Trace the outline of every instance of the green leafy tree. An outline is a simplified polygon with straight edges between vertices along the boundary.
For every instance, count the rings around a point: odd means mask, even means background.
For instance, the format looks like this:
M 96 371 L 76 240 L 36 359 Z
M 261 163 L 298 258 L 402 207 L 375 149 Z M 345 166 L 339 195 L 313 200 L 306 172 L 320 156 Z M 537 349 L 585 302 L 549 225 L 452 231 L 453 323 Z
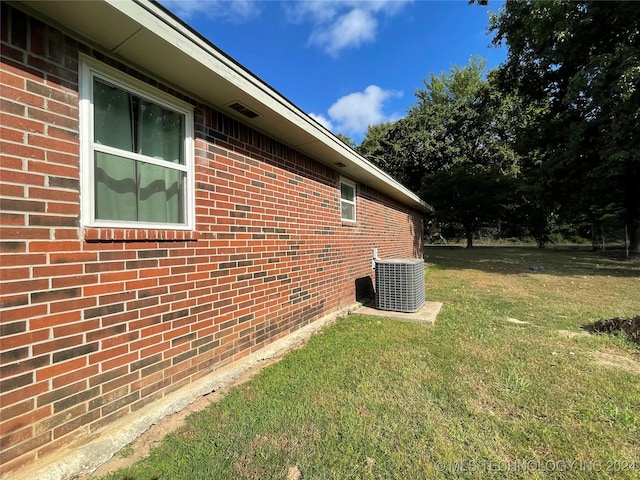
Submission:
M 482 226 L 493 223 L 498 219 L 505 217 L 513 208 L 516 189 L 516 178 L 503 174 L 495 168 L 482 168 L 475 171 L 470 165 L 460 164 L 448 169 L 444 169 L 423 178 L 423 186 L 420 192 L 421 197 L 436 207 L 437 220 L 441 223 L 446 224 L 457 223 L 462 225 L 468 248 L 472 247 L 474 235 Z
M 520 132 L 520 146 L 532 153 L 531 171 L 535 171 L 540 183 L 538 191 L 548 193 L 541 203 L 548 209 L 554 202 L 558 213 L 568 221 L 587 218 L 595 225 L 611 211 L 622 212 L 618 217 L 627 227 L 631 237 L 630 247 L 633 252 L 640 250 L 640 2 L 548 1 L 507 1 L 502 10 L 490 20 L 495 44 L 506 42 L 509 48 L 507 60 L 500 69 L 498 82 L 504 92 L 517 94 L 524 102 L 538 107 L 537 117 Z
M 475 135 L 482 130 L 483 135 L 486 130 L 485 125 L 479 126 L 482 122 L 480 108 L 482 104 L 481 94 L 486 61 L 476 57 L 465 67 L 453 66 L 450 73 L 441 72 L 438 76 L 432 73 L 428 81 L 423 79 L 424 88 L 418 89 L 415 93 L 418 101 L 409 111 L 407 116 L 396 123 L 391 135 L 393 142 L 396 146 L 396 153 L 405 164 L 407 178 L 412 179 L 415 190 L 420 188 L 422 177 L 454 166 L 460 163 L 480 163 L 479 155 L 483 153 L 484 143 Z
M 362 155 L 374 162 L 410 189 L 418 193 L 436 208 L 436 221 L 459 223 L 463 225 L 468 247 L 473 246 L 473 235 L 481 227 L 506 215 L 506 205 L 513 207 L 515 184 L 501 177 L 513 178 L 518 172 L 518 158 L 511 146 L 515 138 L 513 116 L 517 108 L 517 98 L 505 95 L 496 89 L 493 73 L 486 74 L 486 60 L 475 56 L 466 67 L 453 67 L 449 73 L 431 74 L 428 80 L 423 80 L 424 87 L 416 91 L 417 103 L 410 108 L 406 117 L 394 122 L 370 126 L 362 143 L 357 149 Z
M 406 175 L 406 164 L 402 158 L 398 155 L 397 148 L 391 139 L 390 134 L 395 126 L 395 122 L 383 122 L 379 124 L 369 125 L 368 129 L 362 142 L 356 149 L 359 153 L 389 174 L 405 186 L 409 186 L 410 182 Z
M 463 225 L 468 247 L 473 246 L 473 235 L 481 227 L 505 215 L 506 196 L 513 200 L 513 182 L 504 181 L 500 185 L 501 177 L 514 177 L 518 171 L 518 159 L 511 146 L 514 104 L 494 87 L 492 73 L 485 79 L 485 61 L 475 56 L 466 67 L 453 67 L 450 73 L 430 76 L 430 81 L 424 81 L 425 88 L 416 92 L 418 102 L 405 118 L 396 122 L 391 136 L 395 141 L 397 154 L 405 161 L 406 175 L 420 191 L 421 196 L 435 207 L 437 220 L 444 222 L 456 221 Z
M 411 107 L 406 117 L 395 122 L 390 122 L 370 126 L 358 151 L 378 165 L 412 190 L 417 192 L 421 186 L 422 177 L 426 174 L 435 172 L 466 158 L 471 143 L 464 145 L 459 141 L 469 136 L 467 132 L 474 121 L 478 119 L 478 107 L 482 102 L 479 95 L 484 83 L 483 79 L 486 61 L 476 56 L 467 67 L 453 67 L 451 73 L 431 74 L 429 80 L 423 80 L 424 88 L 416 90 L 417 104 Z

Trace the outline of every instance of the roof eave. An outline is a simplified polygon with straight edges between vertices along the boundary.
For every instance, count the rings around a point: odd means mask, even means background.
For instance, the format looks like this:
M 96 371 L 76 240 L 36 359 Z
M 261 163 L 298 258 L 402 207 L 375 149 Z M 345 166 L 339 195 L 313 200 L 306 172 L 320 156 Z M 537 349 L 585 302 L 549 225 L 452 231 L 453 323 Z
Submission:
M 37 15 L 45 17 L 67 32 L 125 62 L 142 69 L 146 73 L 207 103 L 250 126 L 300 151 L 338 171 L 343 175 L 365 184 L 414 209 L 433 212 L 433 207 L 422 201 L 419 197 L 360 155 L 278 92 L 223 52 L 159 4 L 148 0 L 121 1 L 117 0 L 45 2 L 29 0 L 19 3 Z M 229 107 L 234 101 L 259 114 L 254 118 L 248 118 Z

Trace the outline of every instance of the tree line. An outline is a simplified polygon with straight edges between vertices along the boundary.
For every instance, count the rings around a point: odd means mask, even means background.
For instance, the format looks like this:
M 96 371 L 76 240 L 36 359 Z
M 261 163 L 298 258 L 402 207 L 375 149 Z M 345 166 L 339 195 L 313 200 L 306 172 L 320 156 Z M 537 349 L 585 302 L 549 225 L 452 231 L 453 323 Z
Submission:
M 483 59 L 475 56 L 466 67 L 453 67 L 449 73 L 432 74 L 415 93 L 416 101 L 401 120 L 369 126 L 362 143 L 354 148 L 436 208 L 433 220 L 444 228 L 459 227 L 471 248 L 474 236 L 486 226 L 505 237 L 531 236 L 542 247 L 557 233 L 602 240 L 605 232 L 624 238 L 629 251 L 640 252 L 640 2 L 556 1 L 508 0 L 498 13 L 491 14 L 489 28 L 495 45 L 507 44 L 508 52 L 504 63 L 489 72 Z

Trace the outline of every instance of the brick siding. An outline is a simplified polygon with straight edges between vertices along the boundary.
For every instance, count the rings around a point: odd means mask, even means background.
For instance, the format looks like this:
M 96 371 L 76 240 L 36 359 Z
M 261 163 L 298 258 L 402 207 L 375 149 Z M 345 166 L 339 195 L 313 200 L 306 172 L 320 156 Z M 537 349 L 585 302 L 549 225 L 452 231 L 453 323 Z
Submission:
M 110 423 L 324 315 L 356 301 L 356 279 L 374 275 L 369 264 L 373 247 L 384 257 L 421 257 L 422 215 L 361 184 L 357 186 L 357 223 L 340 221 L 339 173 L 205 105 L 200 104 L 153 81 L 154 85 L 195 105 L 195 176 L 196 226 L 194 232 L 81 228 L 78 129 L 78 52 L 89 54 L 138 78 L 142 76 L 2 2 L 2 55 L 0 193 L 1 200 L 0 445 L 4 473 L 19 468 L 79 439 L 94 434 Z

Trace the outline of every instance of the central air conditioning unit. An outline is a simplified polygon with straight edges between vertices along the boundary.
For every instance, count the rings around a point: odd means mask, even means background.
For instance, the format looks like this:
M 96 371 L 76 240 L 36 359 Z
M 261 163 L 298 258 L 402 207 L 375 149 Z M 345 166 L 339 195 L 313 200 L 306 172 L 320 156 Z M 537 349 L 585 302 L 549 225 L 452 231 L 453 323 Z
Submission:
M 376 276 L 376 303 L 377 309 L 402 312 L 415 312 L 421 307 L 425 300 L 424 263 L 423 259 L 374 259 Z

